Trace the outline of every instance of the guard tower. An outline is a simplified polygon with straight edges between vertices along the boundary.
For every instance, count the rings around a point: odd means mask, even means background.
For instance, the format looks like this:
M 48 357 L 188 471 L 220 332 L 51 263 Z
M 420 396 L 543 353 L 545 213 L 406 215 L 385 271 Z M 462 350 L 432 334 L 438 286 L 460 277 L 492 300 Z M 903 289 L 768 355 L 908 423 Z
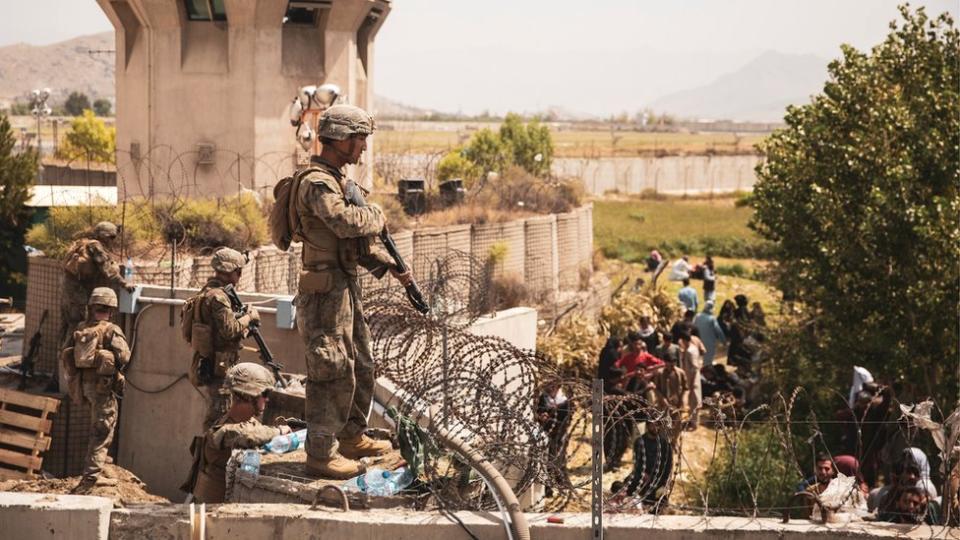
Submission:
M 246 190 L 268 193 L 276 181 L 292 172 L 301 156 L 288 116 L 288 107 L 300 86 L 329 82 L 339 85 L 347 102 L 369 109 L 373 106 L 372 82 L 374 38 L 390 10 L 389 0 L 96 0 L 116 29 L 117 162 L 119 198 L 181 196 L 228 196 Z M 372 144 L 354 177 L 369 185 L 372 174 Z

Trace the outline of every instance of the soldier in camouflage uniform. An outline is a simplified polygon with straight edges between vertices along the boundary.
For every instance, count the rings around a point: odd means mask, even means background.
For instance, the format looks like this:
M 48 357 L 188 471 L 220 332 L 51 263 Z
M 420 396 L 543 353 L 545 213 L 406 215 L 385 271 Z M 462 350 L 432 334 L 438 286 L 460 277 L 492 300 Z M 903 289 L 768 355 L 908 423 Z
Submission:
M 364 470 L 357 459 L 387 453 L 391 448 L 389 442 L 374 440 L 364 435 L 372 402 L 374 383 L 374 362 L 371 355 L 369 330 L 364 320 L 358 271 L 360 265 L 379 279 L 389 270 L 403 284 L 410 282 L 410 274 L 396 272 L 395 264 L 382 247 L 373 244 L 373 240 L 387 224 L 382 210 L 374 205 L 362 207 L 351 204 L 344 195 L 348 180 L 340 169 L 346 165 L 357 163 L 374 128 L 372 117 L 360 108 L 347 105 L 337 105 L 327 109 L 320 118 L 317 132 L 323 147 L 320 155 L 311 156 L 311 167 L 299 173 L 300 182 L 294 203 L 300 227 L 294 233 L 294 239 L 303 242 L 303 271 L 300 277 L 298 294 L 294 301 L 297 308 L 297 326 L 305 345 L 307 373 L 306 392 L 306 418 L 308 428 L 306 472 L 311 475 L 340 479 L 351 478 Z
M 244 255 L 235 250 L 223 247 L 214 253 L 211 263 L 215 274 L 200 291 L 193 323 L 209 326 L 209 342 L 206 347 L 199 347 L 194 342 L 194 352 L 190 375 L 194 385 L 205 387 L 208 397 L 208 407 L 204 420 L 204 430 L 209 429 L 226 411 L 226 397 L 220 391 L 227 370 L 237 363 L 242 346 L 241 342 L 248 334 L 250 324 L 259 321 L 259 313 L 251 306 L 246 314 L 238 318 L 232 310 L 230 300 L 222 288 L 229 284 L 236 285 L 239 281 L 246 261 Z M 194 335 L 194 340 L 199 340 L 200 336 Z M 210 350 L 206 353 L 201 353 L 206 349 Z
M 133 290 L 132 284 L 126 282 L 120 274 L 118 265 L 112 260 L 109 251 L 118 234 L 117 226 L 109 222 L 101 222 L 96 225 L 91 232 L 74 242 L 67 252 L 64 266 L 63 293 L 61 299 L 61 344 L 65 341 L 72 330 L 86 318 L 85 312 L 87 300 L 95 287 L 109 287 L 116 292 L 122 289 Z
M 258 419 L 263 413 L 267 400 L 264 394 L 276 384 L 274 378 L 268 369 L 255 363 L 243 362 L 235 365 L 227 370 L 221 392 L 228 396 L 230 404 L 228 411 L 212 425 L 201 440 L 199 446 L 192 449 L 194 453 L 194 465 L 191 471 L 191 477 L 181 489 L 192 492 L 197 503 L 224 503 L 226 482 L 226 465 L 234 449 L 251 449 L 260 447 L 279 435 L 291 432 L 287 425 L 276 427 L 263 425 Z
M 61 355 L 61 360 L 72 400 L 79 405 L 86 399 L 91 408 L 91 421 L 90 438 L 86 453 L 82 478 L 74 493 L 87 493 L 97 482 L 107 458 L 108 449 L 112 441 L 118 416 L 117 394 L 122 394 L 123 384 L 122 369 L 130 359 L 130 351 L 122 330 L 110 321 L 118 304 L 116 295 L 112 289 L 98 286 L 89 297 L 89 315 L 68 337 Z

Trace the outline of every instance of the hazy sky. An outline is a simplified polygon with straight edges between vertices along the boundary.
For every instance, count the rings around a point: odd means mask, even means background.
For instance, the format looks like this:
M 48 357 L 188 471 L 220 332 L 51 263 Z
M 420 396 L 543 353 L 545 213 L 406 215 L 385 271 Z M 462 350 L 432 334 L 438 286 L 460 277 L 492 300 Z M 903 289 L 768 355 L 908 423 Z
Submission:
M 536 110 L 555 105 L 575 111 L 598 113 L 633 111 L 664 94 L 710 82 L 719 75 L 734 70 L 765 50 L 820 56 L 826 60 L 837 56 L 841 42 L 865 49 L 881 41 L 888 31 L 887 23 L 897 17 L 897 0 L 492 0 L 481 2 L 425 0 L 397 0 L 377 39 L 375 84 L 377 93 L 406 103 L 448 111 L 478 112 L 484 110 Z M 112 28 L 93 0 L 1 0 L 4 15 L 0 21 L 0 45 L 21 42 L 45 44 Z M 929 13 L 951 12 L 957 18 L 957 0 L 928 0 L 911 3 L 926 6 Z

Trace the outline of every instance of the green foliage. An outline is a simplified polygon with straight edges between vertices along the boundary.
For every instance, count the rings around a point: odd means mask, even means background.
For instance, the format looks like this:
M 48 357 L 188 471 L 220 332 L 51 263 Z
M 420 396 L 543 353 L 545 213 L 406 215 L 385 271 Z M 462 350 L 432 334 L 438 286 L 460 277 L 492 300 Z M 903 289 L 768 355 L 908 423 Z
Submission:
M 63 142 L 59 147 L 57 157 L 69 160 L 79 159 L 105 163 L 112 163 L 115 157 L 116 143 L 116 128 L 106 126 L 102 119 L 96 117 L 91 109 L 83 110 L 82 116 L 75 117 L 71 123 L 71 129 L 65 136 Z
M 445 154 L 437 164 L 436 173 L 439 181 L 443 181 L 455 178 L 463 179 L 465 187 L 469 189 L 483 174 L 483 170 L 473 162 L 465 158 L 462 149 L 456 149 Z
M 93 109 L 97 116 L 104 117 L 112 116 L 112 105 L 110 101 L 104 98 L 100 98 L 95 100 L 93 104 Z
M 143 199 L 128 201 L 125 212 L 122 206 L 107 205 L 51 208 L 49 218 L 43 223 L 35 225 L 27 232 L 27 243 L 54 257 L 62 256 L 72 241 L 81 236 L 100 221 L 111 221 L 123 225 L 123 241 L 127 251 L 133 253 L 146 252 L 175 238 L 181 238 L 186 233 L 186 248 L 198 252 L 225 245 L 238 249 L 252 249 L 266 242 L 268 234 L 266 218 L 254 196 L 244 195 L 222 199 L 189 199 L 184 202 L 153 202 Z
M 485 128 L 473 135 L 469 142 L 462 150 L 462 156 L 467 160 L 473 163 L 479 170 L 481 176 L 489 172 L 502 172 L 511 162 L 508 150 L 499 135 L 490 130 Z
M 228 246 L 237 249 L 250 249 L 258 247 L 267 241 L 268 233 L 267 222 L 255 197 L 247 194 L 242 194 L 238 196 L 221 199 L 189 199 L 178 205 L 160 221 L 166 223 L 164 229 L 169 231 L 174 227 L 181 227 L 185 234 L 187 247 L 198 251 L 221 246 Z
M 727 509 L 741 508 L 750 515 L 757 509 L 761 515 L 781 515 L 780 510 L 769 510 L 789 506 L 797 483 L 802 480 L 791 458 L 783 448 L 780 435 L 773 425 L 768 424 L 738 431 L 726 431 L 729 451 L 719 454 L 717 461 L 707 469 L 704 486 L 688 486 L 688 496 L 700 500 L 700 489 L 707 498 L 709 507 Z
M 87 95 L 77 91 L 72 91 L 64 103 L 64 108 L 67 113 L 72 116 L 80 116 L 86 110 L 91 109 L 91 104 Z
M 599 200 L 594 202 L 594 234 L 596 243 L 606 257 L 632 262 L 644 262 L 651 249 L 657 249 L 666 257 L 684 254 L 745 258 L 764 258 L 770 254 L 770 244 L 749 229 L 748 224 L 752 212 L 751 208 L 738 208 L 725 201 L 668 199 L 664 200 L 631 199 L 626 201 Z
M 552 139 L 549 129 L 541 124 L 535 119 L 524 125 L 521 117 L 514 113 L 509 113 L 501 124 L 499 134 L 512 163 L 516 164 L 535 176 L 543 177 L 549 174 L 554 151 Z
M 488 254 L 488 260 L 493 264 L 498 264 L 504 261 L 509 251 L 509 247 L 507 243 L 503 241 L 494 243 L 490 246 Z
M 537 177 L 543 177 L 549 175 L 554 150 L 552 135 L 547 127 L 534 120 L 525 124 L 519 115 L 511 113 L 506 116 L 497 133 L 487 129 L 479 130 L 460 151 L 447 154 L 438 166 L 438 173 L 441 179 L 445 179 L 443 174 L 450 174 L 450 177 L 461 176 L 472 180 L 483 177 L 488 172 L 502 173 L 511 166 L 517 166 Z
M 787 296 L 801 301 L 802 317 L 816 324 L 797 324 L 812 334 L 794 351 L 826 373 L 834 385 L 847 381 L 853 360 L 880 376 L 913 387 L 909 400 L 934 395 L 943 407 L 955 402 L 957 396 L 958 318 L 960 267 L 956 264 L 960 235 L 960 38 L 951 18 L 945 14 L 930 20 L 922 8 L 912 12 L 902 7 L 903 22 L 891 24 L 891 34 L 868 55 L 845 45 L 842 59 L 829 64 L 830 80 L 808 106 L 788 108 L 785 128 L 776 132 L 760 148 L 764 155 L 754 192 L 752 228 L 776 245 L 773 280 Z
M 5 254 L 0 260 L 0 294 L 22 297 L 25 280 L 26 261 L 23 247 L 25 234 L 32 215 L 32 209 L 26 205 L 30 195 L 30 187 L 38 171 L 38 159 L 36 153 L 31 150 L 15 155 L 13 151 L 16 143 L 9 120 L 6 115 L 0 115 L 0 252 Z
M 716 270 L 718 274 L 744 278 L 745 277 L 751 277 L 751 272 L 741 263 L 737 262 L 730 265 L 721 265 L 717 266 Z
M 129 251 L 145 249 L 162 241 L 162 228 L 152 205 L 145 200 L 130 201 L 124 213 L 122 206 L 114 206 L 104 201 L 98 205 L 66 207 L 51 207 L 48 218 L 44 222 L 32 226 L 26 236 L 27 244 L 40 250 L 50 257 L 61 257 L 72 242 L 87 233 L 96 224 L 102 221 L 109 221 L 119 224 L 123 224 L 122 241 Z

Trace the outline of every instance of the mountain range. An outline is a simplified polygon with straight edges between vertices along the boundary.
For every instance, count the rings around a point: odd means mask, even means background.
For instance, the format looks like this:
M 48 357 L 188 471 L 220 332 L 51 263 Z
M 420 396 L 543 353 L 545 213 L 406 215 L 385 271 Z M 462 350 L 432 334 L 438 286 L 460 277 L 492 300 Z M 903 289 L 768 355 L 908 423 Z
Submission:
M 827 60 L 811 55 L 795 55 L 769 51 L 758 56 L 739 69 L 721 76 L 708 84 L 663 96 L 646 105 L 648 109 L 686 119 L 727 119 L 749 121 L 774 122 L 781 120 L 787 105 L 807 103 L 810 95 L 819 91 L 826 77 Z M 114 41 L 112 31 L 80 37 L 49 45 L 37 46 L 19 43 L 0 48 L 0 103 L 27 99 L 32 88 L 51 87 L 54 102 L 62 101 L 73 90 L 84 92 L 93 99 L 102 97 L 114 99 Z M 420 118 L 445 114 L 432 109 L 397 102 L 386 97 L 377 96 L 377 115 L 384 118 Z M 560 120 L 588 120 L 590 115 L 572 112 L 563 106 L 551 106 L 540 112 Z M 643 108 L 645 104 L 637 103 L 637 109 Z

